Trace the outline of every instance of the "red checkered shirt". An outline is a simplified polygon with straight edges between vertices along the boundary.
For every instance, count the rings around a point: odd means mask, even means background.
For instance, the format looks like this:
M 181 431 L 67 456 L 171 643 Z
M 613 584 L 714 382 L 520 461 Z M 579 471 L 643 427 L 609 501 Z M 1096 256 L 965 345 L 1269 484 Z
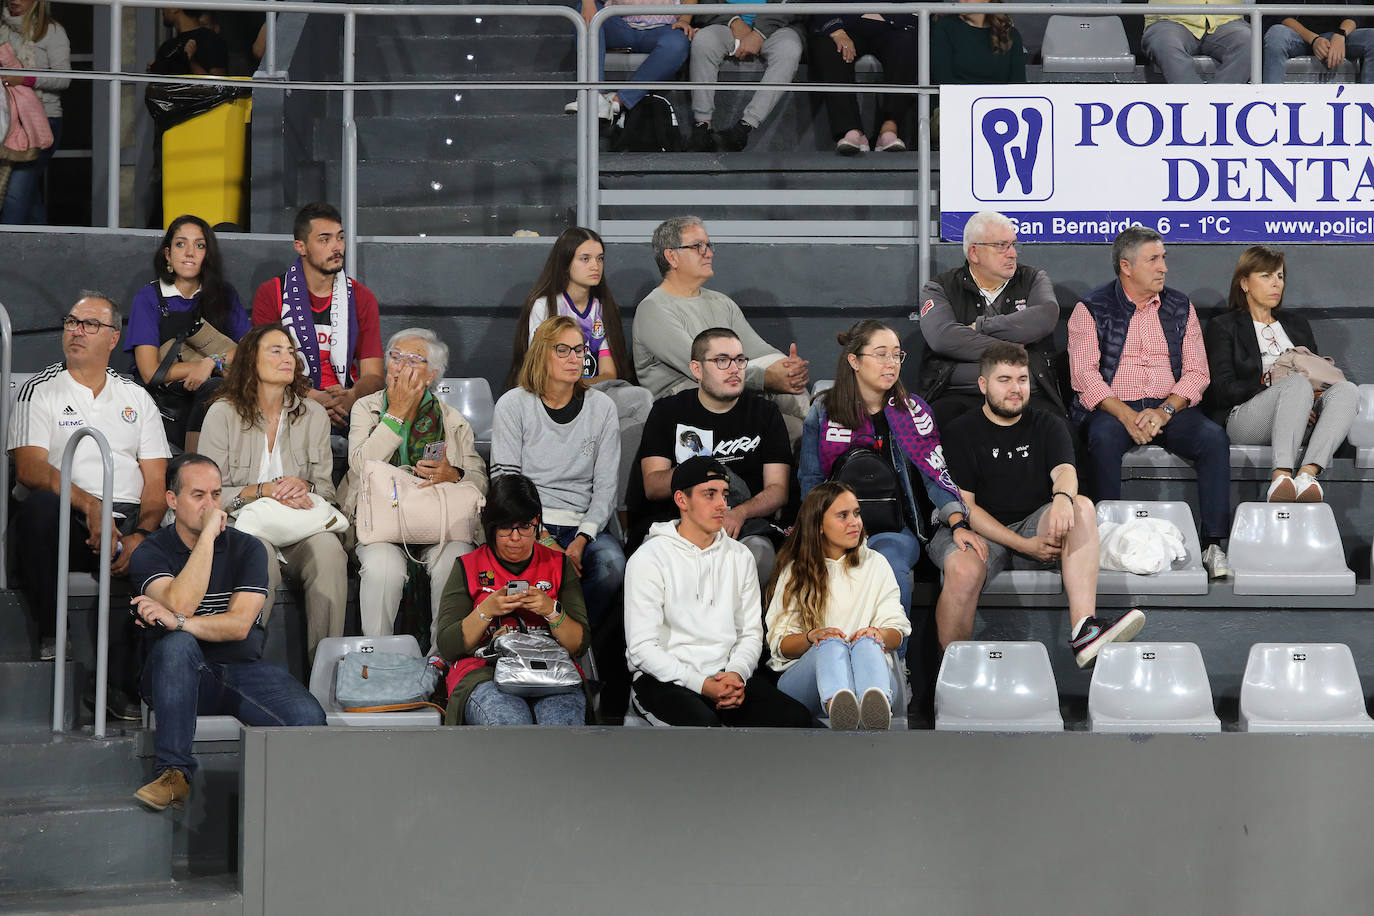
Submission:
M 1170 362 L 1167 343 L 1159 318 L 1160 298 L 1156 295 L 1145 303 L 1139 304 L 1129 326 L 1116 374 L 1109 386 L 1100 372 L 1100 352 L 1095 320 L 1081 301 L 1077 304 L 1068 323 L 1071 384 L 1085 407 L 1091 410 L 1109 396 L 1128 402 L 1148 398 L 1164 399 L 1172 393 L 1184 398 L 1190 406 L 1197 404 L 1211 379 L 1200 327 L 1194 308 L 1190 302 L 1181 355 L 1181 376 L 1175 380 Z

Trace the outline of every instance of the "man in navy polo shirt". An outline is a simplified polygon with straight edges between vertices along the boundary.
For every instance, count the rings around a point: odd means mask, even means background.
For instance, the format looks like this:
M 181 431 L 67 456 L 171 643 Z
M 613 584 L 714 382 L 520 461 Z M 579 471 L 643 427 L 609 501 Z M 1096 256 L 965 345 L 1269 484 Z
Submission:
M 140 585 L 141 595 L 132 601 L 139 624 L 147 628 L 147 651 L 139 690 L 158 716 L 155 744 L 155 779 L 134 794 L 141 802 L 157 810 L 183 806 L 196 765 L 191 752 L 197 715 L 231 715 L 250 726 L 325 725 L 324 712 L 312 695 L 282 667 L 261 660 L 265 633 L 259 621 L 267 595 L 267 554 L 259 539 L 226 527 L 227 516 L 221 508 L 221 474 L 215 462 L 202 455 L 187 452 L 173 460 L 167 468 L 166 499 L 175 514 L 175 524 L 161 529 L 145 540 L 129 566 L 132 579 Z

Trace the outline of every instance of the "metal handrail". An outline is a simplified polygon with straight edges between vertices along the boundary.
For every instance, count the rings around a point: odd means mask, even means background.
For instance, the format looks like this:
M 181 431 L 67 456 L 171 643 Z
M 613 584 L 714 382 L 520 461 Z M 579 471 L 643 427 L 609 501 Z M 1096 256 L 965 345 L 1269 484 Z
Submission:
M 0 590 L 8 589 L 8 565 L 10 474 L 8 455 L 9 447 L 8 436 L 11 414 L 11 400 L 10 387 L 12 376 L 12 325 L 7 309 L 0 302 L 0 387 L 0 438 L 5 444 L 4 455 L 0 455 Z
M 94 737 L 105 737 L 109 631 L 109 612 L 111 545 L 114 470 L 111 450 L 107 438 L 97 429 L 85 425 L 69 439 L 62 456 L 60 495 L 56 615 L 56 646 L 54 678 L 52 732 L 63 732 L 66 680 L 65 674 L 69 592 L 72 467 L 75 451 L 81 440 L 88 436 L 94 439 L 102 458 L 101 515 L 101 541 L 99 559 L 99 585 L 97 609 L 96 679 Z

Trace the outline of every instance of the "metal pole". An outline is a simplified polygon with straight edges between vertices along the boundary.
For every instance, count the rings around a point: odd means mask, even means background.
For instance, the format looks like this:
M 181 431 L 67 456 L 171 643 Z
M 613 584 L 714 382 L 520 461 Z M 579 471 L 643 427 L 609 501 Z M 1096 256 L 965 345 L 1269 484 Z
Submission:
M 12 326 L 7 310 L 0 303 L 0 385 L 4 386 L 0 402 L 0 437 L 5 437 L 6 445 L 4 451 L 8 452 L 8 436 L 12 398 L 10 392 L 12 376 Z M 7 574 L 8 540 L 10 482 L 9 477 L 9 461 L 0 459 L 0 590 L 8 588 Z
M 122 134 L 121 129 L 121 94 L 122 84 L 116 79 L 109 83 L 107 89 L 107 125 L 108 135 L 107 168 L 108 173 L 106 227 L 111 228 L 120 228 L 120 171 Z M 120 73 L 123 69 L 122 54 L 122 6 L 120 0 L 114 0 L 111 4 L 111 18 L 108 48 L 111 70 Z
M 919 159 L 917 231 L 918 249 L 918 289 L 929 279 L 931 262 L 930 215 L 930 180 L 931 158 L 930 115 L 930 96 L 922 92 L 917 100 L 918 124 L 918 155 Z M 930 12 L 923 8 L 918 15 L 918 46 L 920 50 L 918 61 L 918 81 L 922 86 L 929 85 Z
M 266 15 L 266 43 L 263 61 L 263 66 L 267 73 L 275 75 L 276 69 L 277 41 L 276 22 L 277 13 L 270 10 Z
M 354 118 L 355 91 L 351 86 L 343 92 L 343 207 L 345 222 L 346 256 L 346 271 L 356 274 L 358 268 L 357 235 L 358 208 L 357 203 L 357 136 Z M 345 84 L 352 84 L 355 78 L 356 28 L 356 13 L 350 12 L 345 15 L 342 77 Z
M 1262 81 L 1263 37 L 1261 24 L 1262 20 L 1261 14 L 1257 11 L 1249 14 L 1251 34 L 1250 36 L 1251 68 L 1250 80 L 1253 85 L 1260 85 Z
M 595 231 L 600 232 L 599 203 L 599 134 L 597 128 L 598 120 L 592 117 L 590 126 L 583 135 L 586 145 L 585 179 L 588 189 L 588 211 L 585 226 Z M 603 39 L 602 27 L 607 15 L 607 8 L 602 8 L 593 17 L 588 26 L 588 33 L 583 55 L 588 81 L 593 81 L 593 73 L 599 83 L 601 78 L 598 67 L 600 45 Z M 595 92 L 589 91 L 583 97 L 590 100 L 602 90 L 599 85 Z M 582 105 L 589 105 L 589 100 Z
M 99 577 L 94 738 L 105 737 L 109 625 L 109 582 L 111 555 L 110 536 L 114 530 L 112 514 L 114 473 L 112 455 L 107 439 L 98 429 L 83 426 L 70 438 L 62 454 L 60 494 L 56 616 L 56 646 L 54 678 L 52 732 L 62 732 L 65 706 L 65 676 L 68 621 L 68 587 L 71 510 L 72 465 L 76 449 L 82 439 L 89 436 L 94 439 L 102 457 L 101 542 L 99 560 Z
M 577 185 L 578 193 L 577 224 L 586 228 L 591 226 L 594 190 L 590 181 L 589 160 L 595 153 L 596 126 L 598 122 L 595 101 L 599 93 L 589 88 L 578 91 L 579 106 L 576 129 L 577 133 Z M 595 59 L 587 52 L 590 43 L 585 26 L 578 30 L 577 65 L 577 77 L 580 82 L 591 81 Z

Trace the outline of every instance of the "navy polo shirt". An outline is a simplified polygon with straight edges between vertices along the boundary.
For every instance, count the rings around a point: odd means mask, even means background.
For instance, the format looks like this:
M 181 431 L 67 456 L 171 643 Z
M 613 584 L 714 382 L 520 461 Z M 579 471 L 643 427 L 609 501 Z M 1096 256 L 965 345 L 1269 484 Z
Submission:
M 210 576 L 205 595 L 194 615 L 212 615 L 226 612 L 233 592 L 248 592 L 267 596 L 267 553 L 259 539 L 229 527 L 216 538 Z M 152 533 L 135 551 L 130 560 L 129 576 L 145 594 L 148 584 L 156 579 L 177 576 L 188 562 L 191 552 L 179 536 L 173 524 Z M 254 661 L 262 657 L 265 632 L 259 615 L 247 638 L 233 642 L 200 642 L 205 660 L 218 663 Z M 145 630 L 152 638 L 160 638 L 164 632 L 155 627 Z

